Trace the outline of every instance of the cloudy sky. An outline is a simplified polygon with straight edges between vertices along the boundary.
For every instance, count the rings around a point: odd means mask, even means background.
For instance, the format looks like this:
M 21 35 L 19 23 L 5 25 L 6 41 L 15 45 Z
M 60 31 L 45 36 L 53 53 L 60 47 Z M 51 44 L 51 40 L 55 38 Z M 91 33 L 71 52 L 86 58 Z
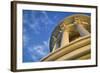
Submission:
M 59 12 L 47 11 L 43 11 L 27 10 L 23 10 L 23 62 L 39 62 L 41 58 L 42 58 L 48 54 L 49 52 L 50 54 L 49 46 L 49 42 L 51 34 L 54 29 L 58 24 L 58 23 L 66 17 L 71 15 L 74 14 L 78 14 L 80 13 L 66 12 Z M 91 14 L 87 13 L 85 14 L 89 15 Z

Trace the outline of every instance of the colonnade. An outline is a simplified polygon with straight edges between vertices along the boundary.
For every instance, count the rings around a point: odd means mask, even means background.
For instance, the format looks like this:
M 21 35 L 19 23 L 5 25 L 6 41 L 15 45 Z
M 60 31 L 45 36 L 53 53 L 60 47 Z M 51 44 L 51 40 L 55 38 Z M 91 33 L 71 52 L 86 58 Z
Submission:
M 55 40 L 52 52 L 40 60 L 43 61 L 57 61 L 72 60 L 83 60 L 90 59 L 91 57 L 91 36 L 89 30 L 85 29 L 87 28 L 83 26 L 85 25 L 89 25 L 90 27 L 90 24 L 82 18 L 83 19 L 79 18 L 81 17 L 75 16 L 72 23 L 68 23 L 70 24 L 64 22 L 60 24 L 60 32 L 63 34 L 61 34 L 62 36 L 55 38 L 56 42 Z M 78 34 L 79 34 L 77 38 L 75 39 L 70 40 L 70 38 L 75 38 L 73 37 L 75 36 L 71 37 L 73 36 L 69 37 L 71 36 L 69 35 L 74 33 L 70 33 L 70 32 L 74 31 L 75 30 L 75 32 L 74 32 L 75 34 L 76 30 Z M 72 31 L 72 27 L 74 27 L 74 28 Z M 57 41 L 61 40 L 60 41 L 60 42 Z
M 60 47 L 62 47 L 70 43 L 69 40 L 69 35 L 70 29 L 69 31 L 70 27 L 71 26 L 75 27 L 78 32 L 79 32 L 80 36 L 80 37 L 85 36 L 90 34 L 88 30 L 87 30 L 81 25 L 90 25 L 86 22 L 82 21 L 79 17 L 75 17 L 74 20 L 75 21 L 71 24 L 68 24 L 62 23 L 60 26 L 62 33 L 62 37 L 60 38 L 61 40 Z M 57 43 L 55 43 L 53 50 L 53 51 L 57 49 L 58 47 L 57 48 Z

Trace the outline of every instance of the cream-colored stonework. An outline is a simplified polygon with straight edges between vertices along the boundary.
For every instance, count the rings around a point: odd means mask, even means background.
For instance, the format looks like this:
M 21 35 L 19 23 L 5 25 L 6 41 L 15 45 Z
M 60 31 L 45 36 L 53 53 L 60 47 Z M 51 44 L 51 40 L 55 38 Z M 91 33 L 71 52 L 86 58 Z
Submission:
M 57 36 L 58 34 L 55 36 L 54 34 L 53 36 L 56 40 L 54 45 L 51 46 L 53 46 L 52 50 L 53 49 L 51 53 L 47 56 L 42 59 L 41 61 L 57 61 L 72 60 L 79 60 L 90 59 L 91 57 L 91 29 L 90 31 L 91 27 L 90 29 L 91 26 L 90 21 L 90 17 L 86 15 L 81 14 L 78 14 L 70 16 L 66 18 L 65 18 L 63 22 L 60 23 L 59 28 L 61 28 L 56 30 L 59 30 L 62 34 L 62 36 L 58 38 Z M 55 47 L 59 44 L 60 45 L 59 47 Z M 51 43 L 50 46 L 54 40 L 54 38 L 52 42 L 51 40 Z M 60 40 L 60 42 L 57 40 L 58 39 Z M 59 32 L 57 31 L 53 33 Z

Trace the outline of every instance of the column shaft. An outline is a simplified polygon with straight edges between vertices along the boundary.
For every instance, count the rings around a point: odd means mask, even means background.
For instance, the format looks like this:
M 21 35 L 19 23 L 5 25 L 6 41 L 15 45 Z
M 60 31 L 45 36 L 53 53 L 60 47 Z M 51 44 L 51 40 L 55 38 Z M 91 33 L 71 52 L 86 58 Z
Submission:
M 53 53 L 55 51 L 57 47 L 57 43 L 55 43 L 55 44 L 52 51 Z
M 75 24 L 76 27 L 81 36 L 84 36 L 90 34 L 83 26 L 79 24 Z
M 61 43 L 61 47 L 65 46 L 65 45 L 69 44 L 69 32 L 68 31 L 64 31 L 62 35 Z

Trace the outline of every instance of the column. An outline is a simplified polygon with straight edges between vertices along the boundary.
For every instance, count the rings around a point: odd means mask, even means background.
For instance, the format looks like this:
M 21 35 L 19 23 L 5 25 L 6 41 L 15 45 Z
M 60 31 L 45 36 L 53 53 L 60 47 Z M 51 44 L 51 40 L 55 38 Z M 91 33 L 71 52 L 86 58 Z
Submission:
M 55 43 L 52 51 L 53 53 L 55 51 L 57 47 L 57 43 Z
M 54 44 L 52 52 L 54 52 L 57 47 L 57 38 L 54 37 L 56 36 L 52 36 L 54 40 Z
M 74 24 L 81 36 L 89 35 L 90 33 L 81 25 L 84 24 L 89 24 L 83 21 L 78 17 L 75 17 L 75 21 Z
M 66 26 L 69 26 L 63 23 L 62 25 L 61 23 L 61 30 L 63 31 L 61 41 L 61 47 L 65 46 L 65 45 L 69 44 L 69 33 L 67 29 L 68 27 Z

